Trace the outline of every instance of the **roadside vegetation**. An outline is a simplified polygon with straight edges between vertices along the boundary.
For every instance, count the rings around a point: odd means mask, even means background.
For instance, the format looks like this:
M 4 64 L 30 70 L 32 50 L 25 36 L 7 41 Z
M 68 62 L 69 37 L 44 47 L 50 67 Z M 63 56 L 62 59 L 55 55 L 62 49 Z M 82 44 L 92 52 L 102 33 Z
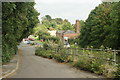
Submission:
M 113 77 L 118 78 L 120 78 L 120 65 L 119 63 L 115 64 L 116 63 L 111 60 L 115 59 L 113 57 L 114 53 L 110 50 L 116 49 L 120 49 L 120 11 L 120 2 L 110 3 L 108 3 L 104 2 L 91 11 L 86 21 L 80 21 L 81 25 L 80 30 L 80 35 L 75 39 L 69 39 L 68 41 L 72 47 L 68 48 L 64 48 L 64 43 L 60 41 L 60 38 L 51 36 L 48 32 L 48 31 L 55 30 L 71 30 L 75 31 L 75 24 L 71 24 L 67 19 L 56 18 L 52 19 L 50 15 L 43 16 L 42 20 L 40 25 L 38 18 L 39 13 L 34 9 L 35 2 L 3 2 L 2 5 L 2 50 L 2 62 L 4 63 L 9 62 L 12 57 L 17 53 L 17 47 L 22 40 L 22 39 L 27 37 L 31 34 L 32 34 L 37 37 L 36 38 L 33 44 L 32 42 L 31 45 L 36 45 L 34 44 L 40 43 L 43 45 L 39 47 L 36 47 L 36 50 L 35 55 L 40 56 L 47 58 L 54 59 L 60 62 L 64 62 L 69 63 L 78 68 L 92 72 L 97 74 L 104 75 L 111 78 Z M 109 49 L 109 51 L 99 51 L 83 50 L 80 48 L 91 48 L 95 49 L 99 48 L 104 50 L 105 49 Z M 120 55 L 117 55 L 119 60 L 120 59 Z M 73 50 L 71 49 L 70 48 L 74 48 Z M 120 54 L 120 52 L 117 53 Z
M 22 39 L 26 37 L 30 34 L 31 34 L 32 30 L 37 23 L 39 22 L 38 17 L 39 14 L 34 8 L 35 3 L 33 2 L 3 2 L 2 5 L 2 50 L 3 48 L 2 53 L 2 62 L 4 63 L 9 62 L 12 57 L 17 53 L 17 48 L 18 50 L 17 46 L 22 40 Z
M 55 59 L 60 62 L 68 62 L 72 64 L 72 65 L 81 69 L 96 73 L 97 74 L 104 75 L 111 78 L 115 77 L 116 78 L 120 78 L 120 73 L 119 63 L 115 64 L 111 61 L 104 60 L 104 58 L 109 60 L 112 59 L 113 59 L 113 52 L 111 52 L 111 50 L 116 49 L 120 49 L 120 43 L 119 45 L 120 39 L 120 27 L 117 25 L 120 25 L 120 6 L 120 2 L 110 3 L 103 2 L 103 3 L 98 6 L 93 10 L 91 12 L 87 20 L 82 22 L 82 25 L 80 31 L 80 35 L 78 38 L 74 39 L 69 39 L 68 42 L 72 45 L 76 42 L 78 44 L 77 47 L 84 48 L 91 48 L 92 45 L 92 48 L 96 49 L 100 48 L 101 49 L 109 49 L 109 51 L 94 51 L 93 50 L 92 55 L 90 50 L 85 50 L 83 55 L 82 53 L 82 50 L 78 50 L 79 55 L 74 54 L 75 50 L 74 49 L 72 54 L 68 53 L 70 51 L 62 46 L 60 47 L 62 48 L 58 48 L 59 45 L 54 48 L 49 47 L 47 42 L 46 46 L 40 47 L 36 49 L 36 53 L 34 53 L 38 56 L 42 56 L 46 58 Z M 118 60 L 120 56 L 118 55 L 117 54 Z M 88 57 L 91 56 L 95 58 Z M 70 46 L 73 47 L 75 47 L 74 46 Z M 65 51 L 69 51 L 67 52 Z M 119 52 L 118 53 L 119 55 Z
M 75 28 L 75 24 L 71 24 L 67 19 L 64 19 L 64 20 L 60 18 L 53 18 L 49 15 L 44 15 L 46 16 L 42 17 L 42 21 L 40 22 L 42 22 L 41 26 L 45 26 L 43 27 L 49 30 L 75 30 L 74 26 Z
M 63 47 L 63 45 L 60 46 L 55 44 L 51 42 L 47 42 L 49 43 L 45 43 L 43 47 L 40 47 L 36 48 L 36 50 L 35 55 L 44 57 L 45 58 L 54 59 L 58 61 L 59 62 L 69 63 L 70 64 L 75 67 L 79 68 L 83 70 L 89 71 L 97 74 L 106 76 L 107 77 L 111 78 L 115 76 L 115 71 L 116 73 L 117 69 L 115 62 L 109 61 L 106 59 L 110 58 L 112 61 L 113 57 L 113 52 L 107 51 L 93 51 L 91 54 L 91 50 L 84 50 L 84 53 L 82 49 L 81 48 L 81 51 L 79 47 L 78 49 L 72 46 L 72 48 L 67 48 Z
M 79 46 L 86 48 L 88 46 L 93 46 L 93 48 L 100 48 L 102 46 L 114 49 L 120 49 L 120 43 L 119 45 L 120 39 L 120 14 L 119 16 L 120 12 L 120 2 L 111 3 L 105 2 L 104 2 L 101 4 L 93 10 L 92 10 L 87 19 L 85 22 L 85 25 L 82 27 L 81 28 L 80 33 L 81 31 L 80 37 L 79 35 L 78 40 Z

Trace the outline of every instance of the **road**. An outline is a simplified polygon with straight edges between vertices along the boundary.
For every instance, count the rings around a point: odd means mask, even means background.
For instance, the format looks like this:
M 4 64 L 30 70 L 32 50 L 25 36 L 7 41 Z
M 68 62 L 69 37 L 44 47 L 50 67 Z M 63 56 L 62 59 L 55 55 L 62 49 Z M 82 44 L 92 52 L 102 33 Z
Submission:
M 35 50 L 34 46 L 30 46 L 26 44 L 22 43 L 19 47 L 20 51 L 21 49 L 20 58 L 20 63 L 19 68 L 16 73 L 11 77 L 14 78 L 98 78 L 102 77 L 95 74 L 80 70 L 78 70 L 75 68 L 71 67 L 71 66 L 66 64 L 58 63 L 57 62 L 53 60 L 47 59 L 41 57 L 35 56 Z

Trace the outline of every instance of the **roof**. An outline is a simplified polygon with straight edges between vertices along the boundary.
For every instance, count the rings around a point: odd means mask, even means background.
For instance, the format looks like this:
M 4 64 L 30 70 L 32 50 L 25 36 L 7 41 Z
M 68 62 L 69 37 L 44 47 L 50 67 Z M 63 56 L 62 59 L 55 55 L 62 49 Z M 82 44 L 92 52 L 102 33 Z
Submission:
M 69 33 L 71 34 L 64 34 L 64 37 L 73 38 L 77 37 L 79 34 L 77 33 L 71 33 L 73 34 Z
M 62 33 L 66 34 L 75 33 L 74 31 L 70 30 L 65 30 L 61 31 L 57 31 L 57 33 Z

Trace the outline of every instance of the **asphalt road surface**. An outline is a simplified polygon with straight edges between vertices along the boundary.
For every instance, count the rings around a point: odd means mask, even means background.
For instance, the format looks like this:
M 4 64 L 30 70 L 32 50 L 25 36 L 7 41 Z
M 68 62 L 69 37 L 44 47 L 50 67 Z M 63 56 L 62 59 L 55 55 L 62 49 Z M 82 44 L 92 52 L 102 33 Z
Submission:
M 21 44 L 19 47 L 20 51 L 21 49 L 20 58 L 20 63 L 19 68 L 16 73 L 11 77 L 14 78 L 100 78 L 103 76 L 99 76 L 95 74 L 88 72 L 80 70 L 77 70 L 77 69 L 70 66 L 66 64 L 58 63 L 57 62 L 53 60 L 47 59 L 41 57 L 35 56 L 35 50 L 34 46 L 30 46 L 26 44 L 22 43 Z

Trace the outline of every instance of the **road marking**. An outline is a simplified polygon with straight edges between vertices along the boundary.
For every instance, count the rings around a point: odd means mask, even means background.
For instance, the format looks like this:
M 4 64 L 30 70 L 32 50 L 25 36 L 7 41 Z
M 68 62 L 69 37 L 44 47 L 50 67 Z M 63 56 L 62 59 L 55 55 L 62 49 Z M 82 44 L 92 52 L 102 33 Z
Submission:
M 17 61 L 16 68 L 9 73 L 1 77 L 0 76 L 0 80 L 3 78 L 7 78 L 18 70 L 20 61 L 20 51 L 18 51 L 18 57 Z

